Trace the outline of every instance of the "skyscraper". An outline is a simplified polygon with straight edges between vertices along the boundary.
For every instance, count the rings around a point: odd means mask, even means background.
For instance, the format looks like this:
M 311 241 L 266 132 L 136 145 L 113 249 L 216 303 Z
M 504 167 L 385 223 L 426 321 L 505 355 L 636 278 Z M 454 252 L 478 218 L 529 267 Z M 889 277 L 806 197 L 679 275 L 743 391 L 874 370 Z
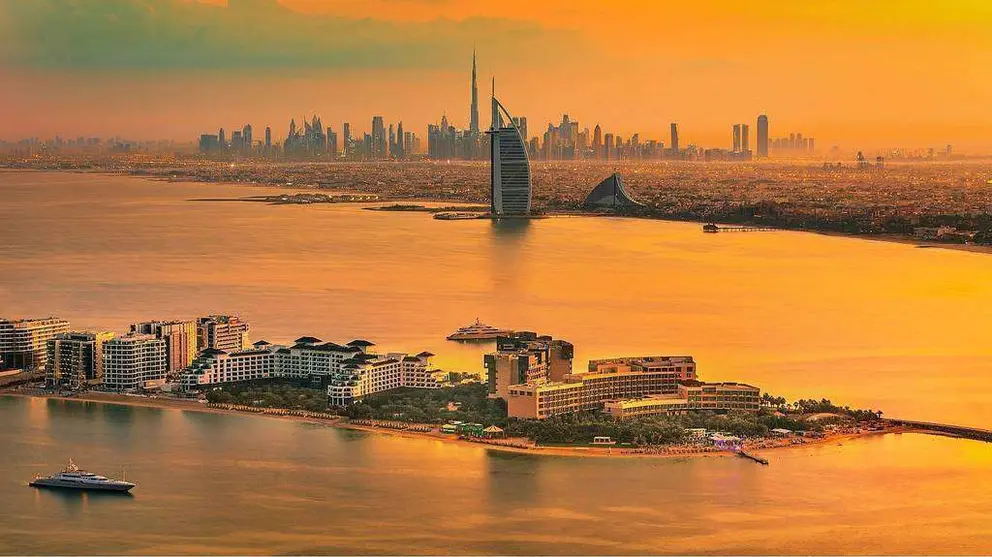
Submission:
M 406 154 L 404 150 L 404 135 L 403 124 L 401 120 L 397 126 L 396 136 L 395 151 L 395 155 L 397 159 L 404 159 Z
M 265 132 L 265 144 L 266 150 L 267 150 L 271 149 L 272 145 L 271 137 L 272 133 L 271 131 L 271 127 L 266 127 Z
M 479 119 L 478 100 L 477 77 L 476 54 L 474 48 L 473 50 L 471 85 L 471 104 L 470 127 L 470 132 L 474 135 L 479 134 Z
M 243 145 L 243 149 L 246 153 L 250 152 L 253 146 L 253 129 L 250 123 L 243 127 L 242 133 Z
M 762 114 L 757 117 L 757 154 L 759 158 L 768 158 L 769 138 L 769 124 L 767 115 Z
M 750 152 L 749 137 L 749 124 L 741 124 L 741 152 L 746 153 Z
M 670 143 L 673 153 L 677 155 L 679 151 L 679 146 L 678 127 L 677 123 L 671 123 L 670 129 L 671 131 L 671 136 Z
M 351 142 L 350 123 L 344 121 L 343 126 L 343 132 L 342 151 L 345 158 L 348 158 L 351 153 Z
M 597 124 L 594 129 L 592 142 L 593 158 L 598 159 L 602 157 L 602 131 L 600 125 Z
M 529 161 L 523 139 L 513 122 L 513 118 L 497 99 L 493 89 L 492 102 L 492 125 L 490 130 L 491 156 L 491 212 L 494 217 L 513 215 L 528 215 L 531 209 L 531 197 L 532 191 Z M 506 117 L 505 123 L 502 116 Z
M 739 153 L 741 150 L 741 124 L 733 124 L 733 147 L 732 151 L 735 153 Z
M 372 125 L 372 159 L 380 159 L 384 157 L 386 152 L 386 135 L 383 118 L 382 116 L 373 116 Z

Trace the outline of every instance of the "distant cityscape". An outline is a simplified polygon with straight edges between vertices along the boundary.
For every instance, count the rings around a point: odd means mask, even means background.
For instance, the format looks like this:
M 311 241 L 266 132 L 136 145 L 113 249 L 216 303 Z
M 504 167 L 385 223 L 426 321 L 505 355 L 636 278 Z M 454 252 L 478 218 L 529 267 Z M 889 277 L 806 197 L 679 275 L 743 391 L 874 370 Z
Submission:
M 471 95 L 468 129 L 458 129 L 444 113 L 437 123 L 428 125 L 423 135 L 404 126 L 403 120 L 387 124 L 382 116 L 372 115 L 369 131 L 361 131 L 349 121 L 341 123 L 339 130 L 325 124 L 319 115 L 290 120 L 286 137 L 275 139 L 271 126 L 266 126 L 259 136 L 254 125 L 246 124 L 236 128 L 219 127 L 217 133 L 202 133 L 191 150 L 188 143 L 169 141 L 138 141 L 121 138 L 79 137 L 70 140 L 59 136 L 46 141 L 31 138 L 12 143 L 0 142 L 0 151 L 23 156 L 45 152 L 100 154 L 151 152 L 197 153 L 206 158 L 223 160 L 240 158 L 297 161 L 353 161 L 486 160 L 489 152 L 489 135 L 480 128 L 476 55 L 472 52 Z M 756 116 L 754 135 L 748 122 L 729 125 L 726 146 L 705 147 L 680 141 L 680 125 L 670 122 L 667 143 L 662 138 L 643 138 L 639 132 L 626 137 L 606 130 L 598 122 L 591 129 L 564 113 L 558 123 L 549 122 L 543 132 L 531 135 L 527 117 L 515 117 L 512 122 L 523 138 L 527 155 L 531 161 L 566 161 L 581 160 L 604 161 L 748 161 L 753 159 L 821 157 L 839 161 L 844 156 L 839 145 L 823 150 L 812 136 L 795 130 L 778 137 L 772 137 L 768 114 Z M 879 150 L 875 156 L 892 161 L 933 160 L 950 160 L 955 157 L 951 145 L 915 149 L 893 148 Z

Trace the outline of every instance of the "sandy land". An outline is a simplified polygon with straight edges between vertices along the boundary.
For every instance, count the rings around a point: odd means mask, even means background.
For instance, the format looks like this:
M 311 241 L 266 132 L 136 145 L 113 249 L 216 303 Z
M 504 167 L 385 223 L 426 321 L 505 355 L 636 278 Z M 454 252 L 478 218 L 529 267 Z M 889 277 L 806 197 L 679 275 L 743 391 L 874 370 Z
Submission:
M 181 410 L 207 413 L 256 416 L 308 423 L 324 424 L 345 429 L 404 438 L 437 440 L 463 446 L 519 454 L 578 457 L 647 458 L 680 458 L 721 457 L 736 456 L 732 452 L 677 447 L 675 451 L 665 452 L 650 449 L 643 452 L 634 449 L 615 447 L 578 447 L 536 446 L 525 439 L 506 440 L 513 442 L 514 446 L 466 440 L 455 435 L 445 434 L 436 431 L 422 432 L 354 424 L 343 418 L 327 418 L 247 412 L 213 406 L 195 401 L 163 397 L 152 397 L 132 396 L 109 393 L 91 392 L 69 397 L 26 391 L 0 391 L 0 395 L 5 395 L 73 401 L 78 401 Z M 841 442 L 867 436 L 891 433 L 930 432 L 907 427 L 894 427 L 879 431 L 830 435 L 819 439 L 805 439 L 803 443 L 792 444 L 784 440 L 769 439 L 766 446 L 744 446 L 747 451 L 758 454 L 775 449 L 799 448 Z

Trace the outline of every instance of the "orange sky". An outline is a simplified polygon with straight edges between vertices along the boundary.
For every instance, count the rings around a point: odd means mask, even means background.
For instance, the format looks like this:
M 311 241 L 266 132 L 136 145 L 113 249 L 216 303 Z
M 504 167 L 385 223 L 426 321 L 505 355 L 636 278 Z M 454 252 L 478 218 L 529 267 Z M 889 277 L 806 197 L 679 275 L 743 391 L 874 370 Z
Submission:
M 0 8 L 0 56 L 8 100 L 0 105 L 0 138 L 13 139 L 29 135 L 123 134 L 130 137 L 188 139 L 217 127 L 272 126 L 278 138 L 285 133 L 289 118 L 317 112 L 336 130 L 346 120 L 363 132 L 374 113 L 418 131 L 445 112 L 457 126 L 467 125 L 470 57 L 473 44 L 478 48 L 482 96 L 495 73 L 499 95 L 512 113 L 528 117 L 532 134 L 567 112 L 583 126 L 599 125 L 622 135 L 665 138 L 669 121 L 679 121 L 686 141 L 725 147 L 733 122 L 752 122 L 761 111 L 770 114 L 773 137 L 795 131 L 816 137 L 821 147 L 838 144 L 847 149 L 887 146 L 927 147 L 953 143 L 961 150 L 992 150 L 992 2 L 985 0 L 873 0 L 698 2 L 557 0 L 488 2 L 475 0 L 282 0 L 282 8 L 265 5 L 275 0 L 240 0 L 216 7 L 190 6 L 190 0 L 132 0 L 127 9 L 76 7 L 72 13 L 53 0 L 32 0 L 30 8 Z

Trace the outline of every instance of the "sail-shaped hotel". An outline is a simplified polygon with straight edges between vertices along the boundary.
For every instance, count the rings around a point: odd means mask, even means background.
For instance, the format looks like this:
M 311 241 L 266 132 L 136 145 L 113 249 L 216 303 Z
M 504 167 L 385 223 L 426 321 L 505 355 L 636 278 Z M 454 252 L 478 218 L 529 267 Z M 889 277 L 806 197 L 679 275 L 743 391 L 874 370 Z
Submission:
M 493 90 L 492 103 L 492 125 L 489 131 L 491 142 L 491 213 L 493 217 L 516 216 L 525 216 L 530 214 L 532 192 L 530 167 L 524 139 L 509 113 L 496 98 Z

